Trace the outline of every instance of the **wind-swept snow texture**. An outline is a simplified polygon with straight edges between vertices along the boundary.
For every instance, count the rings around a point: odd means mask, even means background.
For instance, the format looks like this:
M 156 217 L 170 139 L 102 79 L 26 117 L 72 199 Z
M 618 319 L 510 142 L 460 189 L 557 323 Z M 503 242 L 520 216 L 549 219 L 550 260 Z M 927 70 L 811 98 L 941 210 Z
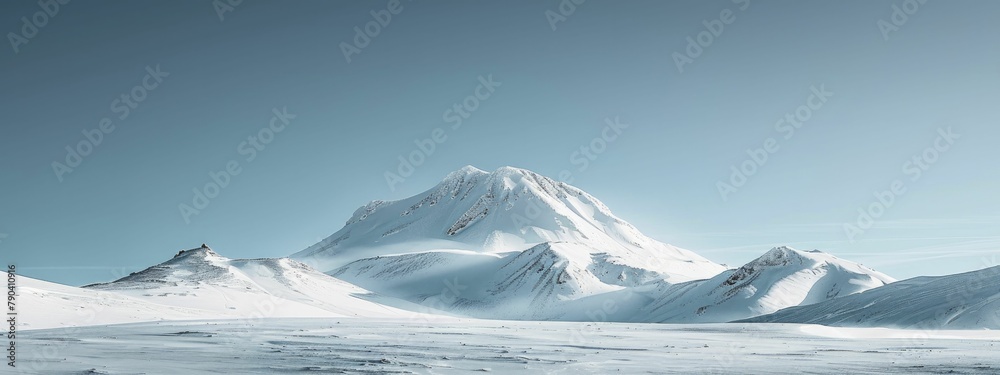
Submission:
M 1000 266 L 965 273 L 936 277 L 919 277 L 898 282 L 857 294 L 812 305 L 791 308 L 749 320 L 755 322 L 786 322 L 811 323 L 835 326 L 872 326 L 920 329 L 1000 329 Z
M 940 331 L 917 336 L 920 332 L 880 329 L 837 328 L 817 326 L 748 324 L 664 325 L 605 323 L 520 322 L 469 320 L 432 325 L 403 321 L 357 319 L 301 319 L 279 318 L 252 325 L 245 322 L 168 322 L 80 328 L 69 337 L 63 329 L 22 332 L 18 346 L 28 349 L 18 357 L 18 371 L 27 374 L 287 374 L 312 373 L 333 374 L 613 374 L 990 374 L 1000 373 L 997 357 L 1000 336 L 990 331 Z

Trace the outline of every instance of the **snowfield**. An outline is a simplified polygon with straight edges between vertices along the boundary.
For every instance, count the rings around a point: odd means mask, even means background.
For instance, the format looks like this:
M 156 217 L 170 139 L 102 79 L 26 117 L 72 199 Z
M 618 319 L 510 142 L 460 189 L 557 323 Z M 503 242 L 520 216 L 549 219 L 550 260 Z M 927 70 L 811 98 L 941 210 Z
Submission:
M 765 324 L 718 324 L 696 325 L 487 321 L 471 320 L 440 322 L 346 318 L 309 319 L 281 318 L 253 322 L 167 322 L 76 328 L 69 335 L 66 328 L 23 332 L 18 343 L 23 349 L 17 370 L 26 374 L 192 374 L 215 373 L 261 374 L 283 373 L 414 374 L 524 373 L 529 374 L 877 374 L 1000 374 L 1000 334 L 995 331 L 904 331 L 885 329 L 853 329 L 803 325 Z

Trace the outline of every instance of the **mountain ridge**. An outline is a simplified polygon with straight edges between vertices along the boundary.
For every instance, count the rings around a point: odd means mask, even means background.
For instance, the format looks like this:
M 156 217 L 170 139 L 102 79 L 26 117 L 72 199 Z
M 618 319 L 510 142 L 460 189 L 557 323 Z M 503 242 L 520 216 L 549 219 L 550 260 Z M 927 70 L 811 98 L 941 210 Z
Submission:
M 738 268 L 726 271 L 710 279 L 663 286 L 657 292 L 658 296 L 645 310 L 649 312 L 652 322 L 725 322 L 770 313 L 789 307 L 817 303 L 883 286 L 897 280 L 870 268 L 815 250 L 806 252 L 783 246 L 773 248 L 759 257 Z

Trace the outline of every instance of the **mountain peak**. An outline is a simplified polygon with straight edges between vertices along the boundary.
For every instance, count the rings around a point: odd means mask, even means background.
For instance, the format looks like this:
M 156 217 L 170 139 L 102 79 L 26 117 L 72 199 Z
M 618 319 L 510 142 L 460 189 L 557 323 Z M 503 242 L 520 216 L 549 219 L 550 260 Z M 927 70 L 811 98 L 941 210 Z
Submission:
M 498 168 L 491 173 L 493 175 L 503 176 L 520 175 L 529 175 L 527 174 L 535 175 L 536 173 L 526 169 L 509 166 L 504 166 Z
M 201 247 L 180 251 L 170 259 L 158 265 L 150 268 L 165 267 L 177 267 L 197 269 L 202 271 L 211 270 L 223 266 L 232 259 L 230 259 L 217 253 L 210 248 L 204 245 Z
M 481 175 L 488 174 L 484 171 L 471 165 L 466 165 L 457 170 L 450 173 L 445 177 L 445 181 L 463 177 Z
M 802 251 L 786 246 L 779 246 L 772 249 L 761 256 L 736 270 L 726 282 L 732 284 L 740 280 L 749 278 L 753 275 L 763 272 L 767 269 L 774 269 L 785 268 L 789 270 L 796 270 L 811 269 L 819 267 L 833 267 L 857 274 L 867 274 L 878 280 L 883 284 L 895 281 L 895 279 L 855 262 L 848 261 L 818 250 Z
M 804 254 L 796 249 L 786 246 L 779 246 L 771 249 L 750 263 L 752 265 L 773 265 L 783 263 L 787 263 L 789 260 L 796 259 L 802 260 Z
M 296 259 L 309 258 L 320 263 L 323 271 L 330 271 L 357 260 L 374 256 L 440 250 L 463 250 L 481 253 L 501 253 L 524 250 L 541 243 L 566 242 L 584 244 L 610 254 L 608 259 L 637 268 L 650 267 L 682 279 L 707 278 L 721 272 L 724 268 L 688 251 L 659 242 L 644 235 L 633 226 L 613 214 L 610 209 L 596 198 L 573 186 L 522 168 L 505 166 L 488 173 L 473 166 L 465 166 L 451 173 L 437 185 L 415 196 L 395 201 L 374 201 L 358 209 L 340 230 L 309 248 L 293 255 Z
M 222 258 L 219 254 L 215 253 L 211 248 L 204 244 L 202 244 L 201 247 L 185 250 L 181 250 L 171 259 L 176 259 L 195 258 L 206 259 L 210 257 Z
M 779 246 L 773 248 L 753 262 L 756 263 L 770 264 L 781 263 L 786 263 L 792 260 L 806 260 L 819 261 L 820 259 L 825 260 L 836 259 L 836 257 L 824 252 L 817 250 L 803 251 L 787 246 Z
M 503 166 L 496 169 L 491 172 L 484 171 L 471 165 L 467 165 L 459 169 L 448 174 L 439 185 L 438 188 L 451 189 L 460 188 L 464 185 L 468 185 L 484 183 L 491 183 L 494 185 L 506 186 L 509 188 L 520 182 L 522 177 L 529 177 L 533 182 L 537 183 L 541 182 L 548 185 L 556 185 L 560 183 L 553 180 L 526 169 L 509 166 Z M 504 185 L 505 181 L 510 181 Z
M 756 315 L 769 314 L 788 307 L 817 303 L 879 287 L 896 280 L 886 275 L 856 263 L 840 259 L 819 251 L 802 251 L 786 246 L 780 246 L 771 249 L 758 258 L 734 270 L 727 271 L 707 280 L 700 280 L 669 287 L 650 309 L 654 316 L 653 321 L 668 322 L 716 322 L 737 320 Z
M 443 180 L 444 181 L 473 177 L 488 177 L 492 178 L 503 177 L 530 176 L 552 180 L 528 169 L 511 166 L 502 166 L 490 172 L 483 170 L 471 165 L 466 165 L 457 170 L 449 173 Z

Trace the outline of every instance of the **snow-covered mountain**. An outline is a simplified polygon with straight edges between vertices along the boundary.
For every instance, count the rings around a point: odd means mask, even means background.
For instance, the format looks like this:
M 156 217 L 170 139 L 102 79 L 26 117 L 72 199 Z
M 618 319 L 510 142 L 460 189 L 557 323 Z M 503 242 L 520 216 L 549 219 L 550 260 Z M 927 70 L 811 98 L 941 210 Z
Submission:
M 953 275 L 934 277 L 919 277 L 898 282 L 857 294 L 812 305 L 789 308 L 772 314 L 746 320 L 750 322 L 807 323 L 840 326 L 872 326 L 917 329 L 1000 329 L 1000 265 L 976 271 Z
M 801 251 L 786 247 L 777 247 L 736 270 L 728 270 L 710 279 L 671 285 L 666 283 L 654 292 L 656 300 L 647 306 L 638 314 L 644 321 L 659 322 L 724 322 L 767 314 L 789 307 L 813 304 L 879 287 L 895 281 L 891 277 L 856 263 L 840 259 L 828 254 L 817 251 Z
M 292 257 L 314 264 L 331 275 L 379 293 L 419 303 L 441 306 L 446 310 L 468 316 L 499 319 L 586 320 L 597 314 L 609 320 L 651 322 L 722 322 L 770 313 L 787 307 L 814 303 L 884 285 L 895 280 L 868 268 L 818 252 L 805 252 L 779 247 L 737 270 L 728 270 L 693 253 L 646 237 L 631 225 L 615 216 L 603 203 L 579 189 L 523 169 L 504 167 L 490 173 L 468 166 L 448 175 L 439 185 L 417 196 L 395 202 L 375 201 L 357 210 L 340 231 Z M 600 306 L 615 303 L 614 314 L 609 314 Z M 453 285 L 442 294 L 443 279 Z
M 450 174 L 434 188 L 412 197 L 397 201 L 374 201 L 358 209 L 341 230 L 316 244 L 291 256 L 328 273 L 355 261 L 391 255 L 411 254 L 433 251 L 458 251 L 454 254 L 506 254 L 525 251 L 539 244 L 558 242 L 582 244 L 602 262 L 653 272 L 673 283 L 712 277 L 726 268 L 691 252 L 653 240 L 639 232 L 635 227 L 616 216 L 599 200 L 577 188 L 523 169 L 504 167 L 490 173 L 468 166 Z
M 219 255 L 206 246 L 180 252 L 168 261 L 131 274 L 113 282 L 84 286 L 86 290 L 110 292 L 158 305 L 197 310 L 211 317 L 337 317 L 354 316 L 377 317 L 413 317 L 413 313 L 392 306 L 398 306 L 412 310 L 418 309 L 406 302 L 375 295 L 371 292 L 329 276 L 291 259 L 229 259 Z
M 726 268 L 689 251 L 659 242 L 640 233 L 635 227 L 616 216 L 599 200 L 579 189 L 523 169 L 504 167 L 490 173 L 468 166 L 450 174 L 435 187 L 414 197 L 392 202 L 375 201 L 358 209 L 342 229 L 311 247 L 292 256 L 333 276 L 382 294 L 424 304 L 432 304 L 466 316 L 508 319 L 560 319 L 579 308 L 578 300 L 628 288 L 665 282 L 678 283 L 715 276 Z M 445 293 L 443 279 L 454 285 Z

